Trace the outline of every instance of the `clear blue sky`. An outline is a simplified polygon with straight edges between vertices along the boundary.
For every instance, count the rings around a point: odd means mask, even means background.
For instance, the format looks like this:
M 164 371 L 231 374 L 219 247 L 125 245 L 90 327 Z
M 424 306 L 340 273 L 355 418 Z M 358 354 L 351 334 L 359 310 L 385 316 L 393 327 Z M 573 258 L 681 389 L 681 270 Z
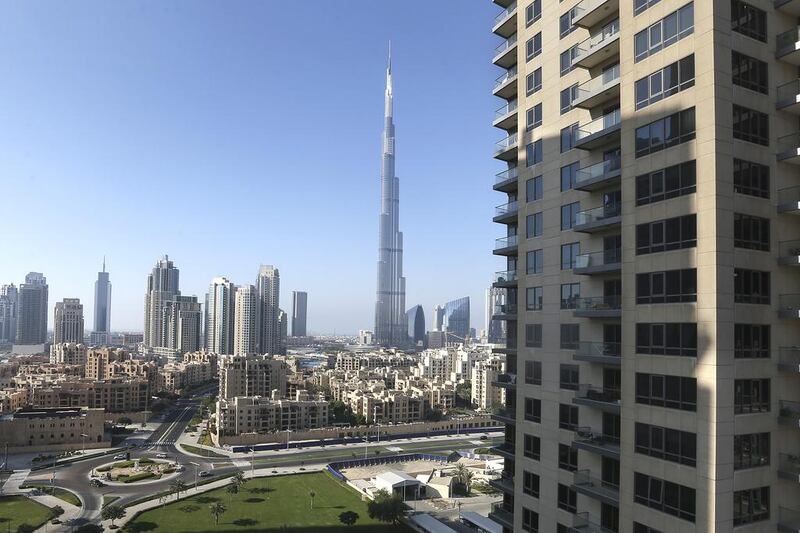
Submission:
M 491 160 L 492 143 L 502 136 L 490 127 L 494 109 L 502 103 L 491 96 L 492 81 L 500 72 L 490 64 L 491 50 L 498 41 L 489 31 L 496 9 L 487 1 L 356 0 L 312 1 L 161 2 L 152 1 L 6 2 L 0 27 L 0 192 L 0 283 L 20 283 L 27 271 L 41 271 L 49 278 L 51 307 L 63 297 L 80 297 L 86 308 L 87 330 L 91 328 L 94 278 L 105 253 L 113 285 L 112 328 L 141 329 L 146 274 L 161 254 L 168 253 L 181 271 L 181 292 L 202 297 L 212 276 L 225 275 L 236 283 L 253 283 L 260 263 L 278 265 L 282 275 L 281 307 L 290 311 L 292 289 L 309 291 L 309 329 L 317 333 L 373 328 L 383 90 L 387 40 L 392 38 L 398 173 L 401 180 L 401 228 L 404 232 L 408 306 L 423 304 L 429 324 L 432 305 L 465 295 L 472 297 L 473 327 L 483 327 L 483 293 L 500 262 L 491 256 L 492 243 L 503 227 L 491 223 L 492 207 L 503 199 L 490 188 L 499 166 Z

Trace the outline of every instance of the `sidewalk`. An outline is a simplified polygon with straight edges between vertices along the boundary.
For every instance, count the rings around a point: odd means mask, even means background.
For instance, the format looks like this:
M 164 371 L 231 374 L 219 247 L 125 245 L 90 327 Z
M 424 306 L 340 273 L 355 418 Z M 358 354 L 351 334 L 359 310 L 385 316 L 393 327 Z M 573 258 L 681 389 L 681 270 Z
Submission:
M 78 518 L 82 512 L 82 508 L 68 503 L 60 499 L 50 495 L 39 495 L 35 496 L 29 493 L 33 490 L 24 493 L 28 498 L 49 508 L 59 506 L 64 509 L 65 513 L 58 518 L 63 525 L 52 525 L 47 522 L 36 531 L 40 532 L 67 531 L 65 524 L 74 519 Z
M 230 475 L 229 477 L 190 489 L 180 494 L 179 498 L 172 494 L 161 501 L 157 498 L 125 508 L 126 512 L 125 517 L 114 522 L 120 529 L 141 512 L 146 511 L 167 504 L 203 493 L 218 488 L 226 486 L 230 483 Z M 312 465 L 307 465 L 302 472 L 296 467 L 258 468 L 254 472 L 249 469 L 242 469 L 246 479 L 271 476 L 275 476 L 322 471 L 326 468 L 327 463 Z M 104 521 L 99 524 L 108 531 L 111 521 Z
M 21 494 L 20 487 L 26 480 L 31 471 L 30 468 L 26 470 L 20 470 L 13 473 L 7 478 L 2 488 L 2 493 L 6 495 L 11 494 Z

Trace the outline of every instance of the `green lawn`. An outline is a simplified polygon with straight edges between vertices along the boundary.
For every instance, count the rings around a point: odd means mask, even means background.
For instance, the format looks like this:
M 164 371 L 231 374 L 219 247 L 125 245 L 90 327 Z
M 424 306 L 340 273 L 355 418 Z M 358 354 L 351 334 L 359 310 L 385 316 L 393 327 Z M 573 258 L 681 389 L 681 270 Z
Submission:
M 285 526 L 293 533 L 343 533 L 347 532 L 406 533 L 411 531 L 404 526 L 394 526 L 381 523 L 368 518 L 367 506 L 356 492 L 334 480 L 325 473 L 307 474 L 260 478 L 246 483 L 240 493 L 231 498 L 223 488 L 169 504 L 164 507 L 143 513 L 127 524 L 125 532 L 155 532 L 186 533 L 247 531 L 278 532 Z M 360 517 L 355 526 L 349 527 L 342 525 L 338 517 L 343 511 L 355 511 Z M 221 503 L 228 509 L 220 518 L 219 525 L 215 525 L 208 506 L 216 501 Z M 312 489 L 316 494 L 312 511 L 309 493 Z
M 196 446 L 185 444 L 180 444 L 187 452 L 208 457 L 213 457 L 220 458 L 227 457 L 227 455 L 222 454 L 202 448 Z
M 22 488 L 37 488 L 72 505 L 80 507 L 81 503 L 80 499 L 72 492 L 63 488 L 55 487 L 45 483 L 27 483 L 22 486 Z
M 38 528 L 51 518 L 51 512 L 49 508 L 31 500 L 23 496 L 6 496 L 0 498 L 0 531 L 16 531 L 17 527 L 24 523 Z

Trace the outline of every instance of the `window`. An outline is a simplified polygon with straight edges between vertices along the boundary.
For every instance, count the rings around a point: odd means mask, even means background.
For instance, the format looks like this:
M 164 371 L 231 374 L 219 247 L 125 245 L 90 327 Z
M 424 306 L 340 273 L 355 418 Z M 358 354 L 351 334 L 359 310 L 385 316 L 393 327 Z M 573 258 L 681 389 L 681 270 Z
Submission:
M 577 349 L 579 344 L 580 328 L 580 324 L 560 324 L 560 349 L 574 350 Z
M 658 3 L 661 0 L 633 0 L 634 8 L 634 16 L 638 15 L 650 7 Z
M 734 191 L 737 193 L 764 198 L 770 198 L 769 171 L 768 166 L 740 159 L 734 158 L 733 162 L 734 170 Z
M 636 472 L 634 472 L 634 498 L 635 502 L 691 522 L 695 522 L 695 500 L 696 496 L 695 489 Z
M 676 11 L 636 34 L 634 41 L 634 61 L 638 62 L 679 41 L 693 32 L 693 3 L 690 2 Z
M 688 411 L 696 411 L 697 389 L 695 378 L 656 374 L 636 373 L 636 403 Z
M 542 272 L 543 266 L 543 249 L 538 249 L 536 250 L 528 251 L 526 254 L 526 260 L 527 274 L 538 274 Z
M 529 26 L 541 18 L 542 10 L 542 0 L 535 0 L 527 6 L 525 11 L 526 27 Z
M 695 138 L 695 108 L 693 107 L 660 119 L 636 129 L 635 135 L 636 157 L 648 155 L 691 140 Z
M 573 148 L 579 127 L 579 123 L 575 123 L 561 130 L 561 152 L 563 153 Z
M 687 432 L 669 428 L 636 422 L 635 427 L 635 449 L 636 453 L 650 456 L 694 467 L 696 463 L 697 446 L 695 433 Z
M 560 74 L 562 77 L 573 70 L 573 62 L 577 56 L 578 48 L 577 44 L 571 47 L 560 54 Z
M 661 531 L 642 524 L 634 521 L 633 527 L 633 533 L 662 533 Z M 659 0 L 654 0 L 657 1 Z
M 732 30 L 752 38 L 763 42 L 767 42 L 766 12 L 752 6 L 740 0 L 732 0 L 731 5 L 731 14 Z
M 559 17 L 559 31 L 560 39 L 568 35 L 577 28 L 573 23 L 573 21 L 578 13 L 577 5 Z
M 636 205 L 644 205 L 657 202 L 676 197 L 696 193 L 696 162 L 693 160 L 661 169 L 650 173 L 641 175 L 636 177 Z
M 571 364 L 560 364 L 560 388 L 568 390 L 578 390 L 579 386 L 579 366 Z
M 742 490 L 734 492 L 734 518 L 733 522 L 734 526 L 769 520 L 770 514 L 770 487 L 766 486 L 759 488 Z
M 577 493 L 568 486 L 558 483 L 558 507 L 571 513 L 575 513 L 577 510 Z
M 536 460 L 540 460 L 540 454 L 541 442 L 539 437 L 533 435 L 525 434 L 524 437 L 524 457 Z
M 577 449 L 573 448 L 569 445 L 563 444 L 559 444 L 558 452 L 559 460 L 558 466 L 562 469 L 572 472 L 576 471 L 578 468 L 578 453 Z
M 542 161 L 542 138 L 532 143 L 528 143 L 526 146 L 526 166 L 529 167 Z
M 766 272 L 760 271 L 736 268 L 734 271 L 734 302 L 739 303 L 763 304 L 770 305 L 770 272 Z
M 769 251 L 770 247 L 770 221 L 769 219 L 738 213 L 734 213 L 734 246 L 736 247 L 764 251 Z
M 636 353 L 640 354 L 685 356 L 692 357 L 697 357 L 697 323 L 636 323 Z
M 571 229 L 575 225 L 577 214 L 580 210 L 580 202 L 575 202 L 568 204 L 561 207 L 561 230 L 567 230 Z M 563 184 L 563 178 L 562 181 Z
M 541 53 L 542 45 L 542 39 L 541 32 L 539 32 L 526 42 L 526 58 L 528 61 L 537 56 Z
M 540 481 L 539 476 L 531 472 L 523 471 L 523 493 L 534 497 L 539 498 L 539 491 Z
M 670 303 L 679 302 L 695 302 L 697 297 L 697 290 L 696 269 L 673 270 L 636 274 L 636 304 Z
M 696 215 L 693 214 L 636 225 L 636 254 L 640 255 L 666 251 L 687 248 L 696 247 Z
M 764 413 L 770 411 L 770 379 L 738 379 L 734 381 L 734 414 Z
M 542 69 L 540 66 L 531 73 L 526 76 L 526 95 L 531 95 L 538 91 L 542 88 Z
M 578 88 L 580 84 L 576 83 L 571 86 L 565 89 L 560 92 L 560 113 L 564 114 L 571 110 L 573 101 L 577 98 L 578 94 Z
M 577 429 L 579 425 L 579 410 L 577 406 L 568 404 L 559 404 L 559 428 L 573 431 Z
M 525 383 L 535 385 L 541 385 L 542 381 L 542 365 L 540 361 L 529 361 L 525 361 Z
M 538 237 L 542 235 L 543 223 L 543 216 L 542 212 L 527 215 L 526 220 L 526 238 Z
M 734 104 L 733 105 L 733 138 L 765 146 L 769 146 L 769 119 L 767 114 Z
M 572 189 L 575 185 L 577 174 L 580 164 L 579 162 L 575 162 L 561 168 L 561 191 L 563 192 Z
M 734 470 L 745 469 L 769 465 L 770 461 L 770 433 L 766 432 L 764 433 L 758 433 L 738 435 L 734 435 Z
M 525 398 L 525 408 L 524 415 L 526 420 L 538 423 L 542 422 L 541 421 L 541 401 L 538 399 L 529 398 Z
M 694 55 L 692 54 L 636 81 L 635 86 L 636 109 L 640 109 L 693 86 L 695 81 L 695 72 Z
M 540 285 L 539 287 L 530 287 L 526 288 L 526 310 L 531 311 L 538 311 L 542 310 L 542 297 L 543 289 Z
M 525 324 L 525 346 L 529 348 L 542 348 L 542 324 Z
M 538 533 L 539 515 L 535 512 L 527 508 L 523 507 L 522 520 L 522 527 L 523 531 L 530 533 Z
M 561 284 L 561 309 L 576 309 L 577 305 L 577 301 L 580 296 L 580 282 L 576 283 Z
M 746 324 L 734 324 L 734 354 L 735 358 L 770 358 L 770 325 Z
M 581 243 L 577 242 L 573 242 L 571 243 L 561 245 L 561 270 L 570 270 L 575 268 L 578 257 L 581 253 Z
M 537 176 L 532 178 L 531 178 L 526 181 L 526 201 L 531 202 L 541 200 L 543 196 L 543 189 L 542 176 Z
M 768 68 L 767 63 L 738 52 L 732 50 L 732 80 L 733 84 L 755 91 L 768 95 Z
M 526 111 L 526 131 L 531 131 L 542 124 L 542 104 L 540 103 L 531 108 Z

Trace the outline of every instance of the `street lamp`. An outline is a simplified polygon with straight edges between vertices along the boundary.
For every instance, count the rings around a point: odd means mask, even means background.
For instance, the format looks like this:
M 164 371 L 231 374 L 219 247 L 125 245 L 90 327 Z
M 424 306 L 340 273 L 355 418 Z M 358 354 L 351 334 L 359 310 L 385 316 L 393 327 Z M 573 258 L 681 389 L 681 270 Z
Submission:
M 194 487 L 196 491 L 198 484 L 198 470 L 200 466 L 200 464 L 195 462 L 191 462 L 188 464 L 194 465 L 195 469 L 195 478 Z
M 88 436 L 87 434 L 83 433 L 80 434 L 80 435 L 82 439 L 82 454 L 85 454 L 85 440 Z
M 291 429 L 287 428 L 286 430 L 287 434 L 286 439 L 286 449 L 288 452 L 289 448 L 289 438 L 290 438 L 289 434 L 291 433 Z

